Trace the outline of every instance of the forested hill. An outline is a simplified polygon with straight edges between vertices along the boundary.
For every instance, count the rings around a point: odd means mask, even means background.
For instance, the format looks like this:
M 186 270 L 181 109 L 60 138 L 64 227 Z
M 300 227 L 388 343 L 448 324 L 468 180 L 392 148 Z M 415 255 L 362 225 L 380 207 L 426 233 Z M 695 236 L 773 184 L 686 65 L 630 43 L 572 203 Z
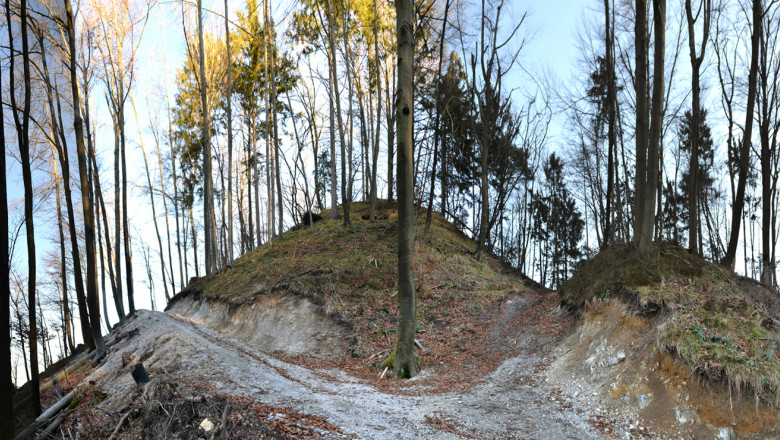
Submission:
M 780 1 L 758 0 L 515 1 L 511 0 L 194 0 L 5 0 L 0 7 L 0 342 L 0 397 L 14 395 L 17 385 L 29 382 L 25 416 L 38 417 L 47 401 L 40 374 L 85 346 L 95 363 L 133 329 L 130 319 L 166 322 L 154 331 L 192 328 L 190 344 L 248 335 L 266 351 L 285 351 L 285 356 L 343 356 L 343 368 L 366 380 L 374 373 L 414 380 L 433 358 L 455 383 L 460 366 L 469 365 L 476 377 L 556 365 L 521 354 L 554 345 L 566 330 L 590 336 L 566 341 L 559 372 L 574 373 L 580 357 L 591 360 L 585 382 L 599 391 L 619 382 L 614 372 L 629 364 L 644 372 L 655 362 L 681 374 L 703 371 L 709 382 L 726 384 L 729 399 L 749 387 L 774 415 L 777 392 L 776 306 L 780 221 Z M 659 420 L 695 420 L 691 412 L 669 415 L 652 390 L 627 387 L 627 400 L 641 395 Z M 11 399 L 0 399 L 0 434 L 18 429 Z M 585 279 L 592 285 L 560 305 L 551 292 Z M 585 423 L 574 409 L 561 419 L 572 424 L 541 437 L 565 437 Z M 700 414 L 697 424 L 710 434 L 730 427 Z M 646 357 L 631 358 L 625 334 L 639 338 Z M 534 338 L 500 343 L 530 321 Z M 602 344 L 627 322 L 636 324 L 611 346 Z M 305 325 L 289 340 L 283 330 L 309 320 L 324 325 Z M 124 341 L 125 361 L 145 358 Z M 591 359 L 585 339 L 604 349 Z M 599 272 L 609 265 L 626 269 L 622 275 Z M 478 432 L 492 438 L 497 425 Z M 244 348 L 219 345 L 232 355 Z M 657 375 L 633 385 L 656 383 Z

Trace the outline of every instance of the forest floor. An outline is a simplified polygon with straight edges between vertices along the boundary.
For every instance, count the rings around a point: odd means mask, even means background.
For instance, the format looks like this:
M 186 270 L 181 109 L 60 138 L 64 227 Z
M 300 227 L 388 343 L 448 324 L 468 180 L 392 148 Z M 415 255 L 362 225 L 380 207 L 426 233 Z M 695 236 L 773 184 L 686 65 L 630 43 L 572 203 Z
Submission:
M 560 391 L 544 383 L 551 349 L 572 324 L 571 319 L 557 313 L 557 295 L 525 291 L 507 298 L 485 326 L 486 337 L 484 345 L 463 348 L 474 353 L 465 363 L 441 370 L 426 364 L 415 380 L 359 378 L 331 366 L 317 367 L 317 360 L 311 359 L 305 364 L 254 349 L 243 342 L 222 335 L 192 319 L 175 314 L 141 311 L 112 333 L 109 341 L 116 341 L 109 356 L 86 380 L 92 385 L 89 399 L 100 404 L 84 405 L 63 424 L 64 430 L 81 431 L 97 438 L 107 438 L 127 413 L 118 438 L 207 438 L 211 435 L 199 425 L 208 418 L 225 438 L 344 438 L 389 439 L 434 438 L 448 439 L 471 438 L 578 439 L 599 438 L 610 430 L 609 424 L 564 398 Z M 139 390 L 129 373 L 132 365 L 141 362 L 146 365 L 152 381 Z M 475 363 L 481 360 L 496 367 L 488 370 Z

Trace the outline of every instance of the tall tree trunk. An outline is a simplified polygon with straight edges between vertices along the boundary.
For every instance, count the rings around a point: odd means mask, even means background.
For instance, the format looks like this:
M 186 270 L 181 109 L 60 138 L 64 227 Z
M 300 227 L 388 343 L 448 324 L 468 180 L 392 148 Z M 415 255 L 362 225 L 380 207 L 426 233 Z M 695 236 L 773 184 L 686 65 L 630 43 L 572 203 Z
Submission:
M 685 0 L 685 7 L 688 27 L 690 59 L 692 74 L 692 119 L 690 137 L 690 146 L 691 150 L 688 187 L 689 191 L 688 209 L 689 213 L 689 250 L 696 254 L 700 254 L 702 250 L 698 245 L 699 239 L 698 206 L 699 186 L 698 178 L 699 172 L 699 132 L 701 112 L 700 107 L 700 68 L 703 61 L 708 41 L 711 12 L 711 0 L 703 0 L 702 10 L 704 15 L 703 34 L 700 55 L 696 54 L 695 30 L 694 28 L 696 19 L 692 9 L 691 0 Z
M 369 220 L 373 222 L 375 219 L 375 215 L 377 207 L 377 172 L 381 125 L 382 97 L 382 87 L 380 65 L 380 57 L 378 41 L 380 37 L 378 25 L 379 20 L 378 7 L 378 0 L 373 0 L 374 18 L 374 50 L 375 78 L 377 90 L 376 95 L 377 108 L 376 111 L 376 121 L 375 134 L 372 152 L 372 158 L 370 192 L 370 205 Z M 392 145 L 388 147 L 392 150 Z
M 352 194 L 348 194 L 347 182 L 346 149 L 344 130 L 338 85 L 337 63 L 336 52 L 335 33 L 334 28 L 337 23 L 331 2 L 327 2 L 327 11 L 329 19 L 328 29 L 329 47 L 331 58 L 330 68 L 332 72 L 332 86 L 335 105 L 336 118 L 340 144 L 341 180 L 343 220 L 344 227 L 350 225 L 349 200 Z M 345 22 L 342 26 L 346 26 Z M 345 28 L 342 32 L 346 32 Z
M 329 64 L 328 68 L 329 80 L 328 84 L 329 100 L 329 107 L 330 113 L 329 117 L 330 139 L 330 156 L 331 188 L 330 192 L 331 206 L 331 219 L 338 219 L 337 182 L 336 151 L 335 146 L 336 138 L 335 101 L 337 98 L 334 89 L 336 79 L 332 65 L 336 63 L 334 50 L 329 50 L 327 55 Z M 330 45 L 333 45 L 332 31 L 331 27 L 335 25 L 331 12 L 330 0 L 327 0 L 327 5 L 329 37 Z
M 387 179 L 388 191 L 388 201 L 393 201 L 394 174 L 393 171 L 395 138 L 396 111 L 392 110 L 394 103 L 391 99 L 396 97 L 391 95 L 390 87 L 391 83 L 390 76 L 386 68 L 385 77 L 387 86 L 385 90 L 385 97 L 388 109 L 386 113 L 387 117 L 388 161 L 388 175 Z M 393 84 L 395 81 L 396 72 L 393 68 Z
M 60 251 L 60 276 L 62 292 L 63 310 L 63 324 L 66 335 L 66 339 L 68 352 L 72 352 L 74 348 L 71 341 L 72 330 L 70 326 L 70 307 L 68 295 L 68 280 L 64 230 L 59 183 L 60 179 L 58 173 L 55 147 L 52 144 L 52 168 L 54 172 L 56 204 Z M 0 141 L 4 141 L 4 133 L 0 127 Z M 5 214 L 7 217 L 7 210 L 4 210 Z M 0 117 L 2 112 L 0 110 Z
M 167 273 L 162 242 L 156 215 L 156 207 L 154 199 L 152 182 L 143 140 L 143 134 L 141 131 L 141 127 L 134 101 L 131 100 L 131 104 L 136 118 L 136 124 L 139 130 L 139 142 L 141 147 L 145 168 L 152 212 L 152 218 L 157 239 L 160 258 L 161 268 L 162 283 L 164 287 L 164 292 L 167 303 L 172 299 L 168 289 L 168 285 L 166 281 L 166 273 Z M 154 293 L 150 291 L 150 296 Z M 151 302 L 155 302 L 153 298 Z
M 636 74 L 635 78 L 636 110 L 636 157 L 635 195 L 634 242 L 639 246 L 642 228 L 647 176 L 647 157 L 649 126 L 649 112 L 647 100 L 647 63 L 648 53 L 647 30 L 647 5 L 646 0 L 636 0 L 635 39 Z
M 175 296 L 176 292 L 174 270 L 174 265 L 172 257 L 171 237 L 168 206 L 166 188 L 163 171 L 163 164 L 159 138 L 155 134 L 155 140 L 158 156 L 158 163 L 160 178 L 160 187 L 164 211 L 166 231 L 168 258 L 169 279 L 171 286 L 171 294 Z M 163 257 L 161 254 L 161 260 Z
M 227 59 L 227 90 L 226 94 L 227 98 L 227 130 L 228 152 L 228 178 L 227 176 L 228 186 L 227 194 L 228 200 L 228 244 L 227 256 L 230 266 L 234 261 L 234 257 L 233 250 L 234 246 L 233 229 L 233 197 L 232 174 L 232 166 L 233 162 L 232 155 L 233 146 L 232 123 L 232 72 L 231 53 L 229 23 L 228 17 L 229 13 L 228 8 L 228 0 L 225 0 L 225 26 Z
M 114 269 L 116 278 L 116 291 L 115 302 L 120 323 L 124 321 L 125 317 L 121 257 L 122 230 L 121 227 L 122 206 L 120 202 L 121 198 L 121 167 L 120 163 L 121 151 L 119 136 L 119 127 L 118 116 L 112 112 L 114 127 L 114 215 L 114 231 L 115 229 L 114 238 L 115 254 Z
M 278 236 L 281 240 L 284 230 L 284 206 L 282 194 L 281 180 L 280 157 L 281 151 L 279 143 L 279 139 L 277 117 L 277 99 L 276 68 L 275 64 L 276 54 L 276 50 L 275 35 L 273 19 L 268 11 L 266 15 L 266 26 L 268 31 L 270 50 L 270 108 L 272 120 L 272 129 L 274 156 L 274 161 L 277 210 Z M 270 8 L 270 0 L 266 0 L 266 9 Z
M 342 193 L 342 205 L 344 214 L 343 221 L 344 226 L 348 226 L 351 224 L 350 213 L 350 209 L 353 192 L 352 154 L 353 124 L 353 81 L 351 73 L 352 65 L 348 36 L 348 18 L 347 7 L 342 0 L 340 2 L 343 14 L 342 36 L 344 47 L 344 55 L 345 73 L 347 78 L 348 92 L 348 101 L 349 105 L 347 114 L 349 118 L 349 135 L 345 138 L 345 129 L 342 119 L 342 115 L 340 105 L 341 99 L 336 99 L 337 111 L 337 119 L 339 123 L 339 133 L 341 145 L 341 181 L 343 190 Z M 338 78 L 337 73 L 337 64 L 333 63 L 334 74 L 334 78 Z M 338 81 L 334 85 L 337 98 L 340 96 L 338 90 Z
M 102 302 L 103 316 L 106 326 L 107 331 L 111 331 L 111 325 L 108 316 L 108 311 L 106 289 L 106 270 L 105 272 L 106 261 L 104 257 L 101 233 L 100 219 L 101 213 L 100 204 L 95 204 L 96 214 L 96 222 L 97 236 L 96 243 L 98 251 L 98 258 L 100 262 L 100 266 Z
M 184 272 L 184 266 L 186 266 L 186 246 L 182 246 L 182 235 L 180 231 L 178 201 L 178 187 L 176 167 L 176 156 L 174 150 L 174 142 L 171 119 L 170 103 L 168 91 L 167 62 L 167 57 L 165 54 L 167 47 L 165 38 L 163 38 L 164 48 L 164 68 L 166 103 L 166 108 L 168 123 L 168 137 L 170 149 L 171 173 L 173 181 L 173 209 L 175 221 L 176 233 L 176 244 L 177 248 L 180 277 L 180 285 L 183 289 L 187 282 Z M 183 233 L 184 238 L 186 241 L 186 232 Z M 186 230 L 186 222 L 182 227 Z M 182 248 L 184 248 L 184 255 L 182 255 Z
M 83 117 L 86 134 L 87 150 L 91 180 L 94 188 L 92 201 L 95 208 L 95 220 L 97 224 L 98 235 L 96 243 L 100 253 L 99 257 L 101 264 L 102 302 L 104 318 L 107 328 L 110 332 L 111 327 L 108 316 L 105 286 L 105 270 L 108 266 L 112 294 L 116 306 L 118 297 L 117 286 L 117 281 L 115 277 L 112 262 L 110 231 L 105 204 L 103 198 L 99 169 L 97 164 L 90 119 L 90 106 L 88 78 L 88 71 L 85 67 L 82 72 L 83 88 Z M 103 220 L 103 232 L 105 239 L 106 259 L 104 259 L 103 250 L 101 243 L 101 234 L 100 221 L 101 215 Z
M 267 214 L 268 218 L 267 223 L 268 243 L 272 244 L 275 229 L 274 208 L 274 176 L 275 168 L 273 158 L 274 150 L 272 146 L 272 134 L 271 130 L 272 122 L 271 109 L 270 86 L 267 84 L 270 79 L 269 64 L 268 60 L 271 56 L 271 48 L 269 47 L 270 37 L 269 21 L 268 17 L 270 14 L 268 0 L 264 0 L 264 24 L 263 28 L 264 48 L 264 58 L 263 60 L 266 83 L 264 87 L 264 98 L 266 118 L 265 134 L 266 154 L 266 180 L 268 205 Z M 259 204 L 259 195 L 257 195 L 257 228 L 258 242 L 260 241 Z
M 608 140 L 608 168 L 606 202 L 605 221 L 604 238 L 603 242 L 607 246 L 611 245 L 614 234 L 614 228 L 612 220 L 613 212 L 613 201 L 615 189 L 615 177 L 614 166 L 617 149 L 616 132 L 616 97 L 614 51 L 614 32 L 612 24 L 612 17 L 609 0 L 604 0 L 605 24 L 605 34 L 607 90 L 607 96 Z
M 101 259 L 108 268 L 113 297 L 118 314 L 122 318 L 124 312 L 121 294 L 121 282 L 114 272 L 113 259 L 111 245 L 110 231 L 105 203 L 103 198 L 102 189 L 96 158 L 95 151 L 92 144 L 92 136 L 89 129 L 89 102 L 88 95 L 85 93 L 85 102 L 84 109 L 87 132 L 88 149 L 91 163 L 94 170 L 94 182 L 96 198 L 99 204 L 99 210 L 101 215 L 95 216 L 99 218 L 102 215 L 105 238 L 106 260 Z M 117 253 L 117 262 L 119 257 Z
M 29 330 L 28 337 L 30 354 L 31 386 L 31 400 L 33 416 L 37 417 L 41 412 L 40 392 L 39 387 L 38 344 L 38 333 L 36 319 L 36 260 L 35 239 L 33 215 L 33 203 L 34 191 L 31 174 L 31 163 L 29 143 L 29 128 L 31 97 L 31 83 L 28 38 L 28 22 L 27 0 L 21 0 L 20 4 L 24 91 L 24 101 L 21 118 L 19 116 L 17 101 L 15 97 L 14 50 L 11 50 L 10 61 L 10 71 L 11 99 L 14 121 L 17 131 L 18 143 L 22 168 L 24 191 L 24 205 L 27 246 L 28 280 L 28 310 Z M 9 36 L 9 47 L 14 48 L 11 25 L 7 25 Z M 6 2 L 6 10 L 7 24 L 12 24 L 8 2 Z
M 450 0 L 446 0 L 439 45 L 439 57 L 437 65 L 437 70 L 436 81 L 437 81 L 435 102 L 436 110 L 434 125 L 434 144 L 433 161 L 431 175 L 431 184 L 427 209 L 425 227 L 423 237 L 427 240 L 432 218 L 433 203 L 435 192 L 435 186 L 437 165 L 439 153 L 439 146 L 441 134 L 440 126 L 441 108 L 441 91 L 442 77 L 441 73 L 443 56 L 444 44 L 450 4 Z
M 82 336 L 86 344 L 91 348 L 95 348 L 90 326 L 90 321 L 86 295 L 84 290 L 83 275 L 79 253 L 74 210 L 70 185 L 70 178 L 69 159 L 65 134 L 62 129 L 62 125 L 57 122 L 61 117 L 61 112 L 55 113 L 54 94 L 49 77 L 46 59 L 45 47 L 41 42 L 42 60 L 42 66 L 44 71 L 46 95 L 52 125 L 53 143 L 57 150 L 62 167 L 63 175 L 63 185 L 67 208 L 75 284 L 79 308 Z M 59 99 L 59 94 L 57 94 L 57 110 L 61 110 Z
M 211 139 L 209 109 L 206 90 L 205 59 L 205 49 L 203 33 L 202 0 L 198 0 L 197 4 L 198 18 L 199 62 L 200 91 L 202 114 L 203 158 L 204 188 L 204 243 L 206 274 L 207 279 L 211 279 L 216 271 L 216 237 L 214 221 L 214 191 L 212 175 Z
M 123 80 L 120 77 L 119 86 L 120 95 L 118 116 L 120 139 L 120 145 L 122 176 L 121 180 L 122 190 L 122 229 L 124 241 L 124 251 L 125 271 L 128 305 L 128 309 L 131 314 L 135 312 L 134 289 L 134 282 L 132 262 L 132 246 L 129 225 L 127 197 L 127 172 L 126 149 L 125 118 L 124 114 L 125 106 L 125 92 Z
M 94 204 L 91 196 L 90 185 L 87 167 L 87 155 L 84 137 L 83 122 L 80 111 L 81 107 L 76 66 L 75 24 L 70 0 L 65 0 L 70 57 L 69 67 L 70 71 L 71 89 L 74 112 L 74 130 L 76 137 L 78 163 L 82 197 L 81 197 L 85 231 L 85 242 L 87 262 L 87 280 L 86 284 L 87 302 L 90 318 L 90 327 L 95 346 L 99 352 L 103 352 L 105 348 L 100 327 L 100 314 L 97 287 L 97 277 L 95 247 Z
M 656 194 L 659 168 L 660 146 L 662 133 L 664 90 L 665 83 L 664 69 L 666 10 L 666 0 L 653 0 L 654 16 L 654 64 L 651 120 L 647 153 L 647 175 L 644 187 L 644 195 L 638 196 L 644 198 L 642 217 L 642 223 L 637 247 L 640 255 L 644 257 L 649 257 L 653 238 L 653 230 L 655 223 L 655 214 Z
M 739 161 L 739 176 L 736 197 L 732 207 L 732 226 L 728 246 L 722 264 L 733 269 L 739 237 L 741 223 L 745 202 L 745 196 L 748 173 L 748 169 L 750 165 L 750 150 L 752 142 L 752 132 L 755 108 L 759 51 L 759 41 L 762 30 L 762 19 L 763 11 L 761 0 L 753 0 L 753 31 L 751 39 L 751 62 L 748 81 L 747 109 L 745 115 L 745 122 Z
M 13 386 L 11 348 L 10 284 L 8 209 L 0 209 L 0 395 L 7 397 L 0 399 L 0 432 L 10 433 L 9 437 L 15 433 L 15 416 L 12 397 L 14 392 Z M 5 123 L 0 125 L 0 206 L 8 206 L 7 195 Z M 7 30 L 11 33 L 9 5 L 9 0 L 5 0 Z M 5 121 L 2 101 L 0 101 L 0 121 Z M 62 241 L 61 215 L 59 210 L 61 245 Z M 64 247 L 62 248 L 63 253 L 62 258 L 63 269 L 65 264 L 64 253 Z M 13 50 L 13 40 L 9 40 L 9 46 Z M 2 90 L 2 75 L 0 75 L 0 90 Z M 59 199 L 59 189 L 57 194 Z
M 417 373 L 417 363 L 414 353 L 414 346 L 416 315 L 416 290 L 413 263 L 415 247 L 416 225 L 413 201 L 414 184 L 413 177 L 414 168 L 413 147 L 413 119 L 414 19 L 413 0 L 397 0 L 398 83 L 397 90 L 396 118 L 398 126 L 398 211 L 399 233 L 398 254 L 399 288 L 398 297 L 400 313 L 398 339 L 394 352 L 394 373 L 396 377 L 414 377 Z
M 255 240 L 255 226 L 253 222 L 252 210 L 255 209 L 255 217 L 254 219 L 257 223 L 257 246 L 261 243 L 260 229 L 259 220 L 260 222 L 259 197 L 259 178 L 258 163 L 256 141 L 256 131 L 255 127 L 256 123 L 254 116 L 250 118 L 252 127 L 249 128 L 250 136 L 251 140 L 249 158 L 247 161 L 247 167 L 246 171 L 248 186 L 247 190 L 248 194 L 248 235 L 249 249 L 254 249 L 256 245 Z M 255 192 L 255 202 L 253 205 L 252 191 L 253 187 Z M 254 168 L 250 168 L 250 162 Z

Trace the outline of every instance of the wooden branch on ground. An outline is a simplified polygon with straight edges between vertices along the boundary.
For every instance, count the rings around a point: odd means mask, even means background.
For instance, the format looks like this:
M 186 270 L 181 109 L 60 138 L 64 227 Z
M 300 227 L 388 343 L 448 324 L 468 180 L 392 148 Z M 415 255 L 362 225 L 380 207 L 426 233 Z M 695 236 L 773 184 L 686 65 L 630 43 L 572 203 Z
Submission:
M 110 436 L 108 440 L 113 440 L 118 433 L 121 428 L 132 411 L 133 410 L 128 410 L 125 414 L 120 420 L 119 422 Z
M 77 387 L 53 405 L 42 414 L 33 422 L 29 425 L 16 436 L 13 440 L 24 440 L 32 437 L 41 426 L 64 408 L 68 406 L 73 399 L 79 394 L 79 387 Z
M 384 349 L 372 355 L 366 359 L 367 365 L 369 364 L 372 359 L 376 358 L 376 357 L 388 352 L 391 349 Z
M 47 426 L 45 430 L 35 438 L 40 439 L 48 439 L 53 436 L 55 432 L 59 427 L 71 411 L 72 410 L 64 410 Z
M 225 405 L 220 423 L 215 432 L 212 434 L 211 439 L 212 440 L 216 437 L 217 433 L 219 433 L 219 439 L 225 438 L 225 433 L 226 421 L 230 403 L 229 399 Z

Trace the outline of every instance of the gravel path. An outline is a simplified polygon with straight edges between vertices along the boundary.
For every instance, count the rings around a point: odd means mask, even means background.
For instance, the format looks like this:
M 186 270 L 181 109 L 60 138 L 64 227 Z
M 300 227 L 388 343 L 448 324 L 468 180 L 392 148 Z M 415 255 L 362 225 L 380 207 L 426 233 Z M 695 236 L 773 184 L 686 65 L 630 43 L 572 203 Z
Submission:
M 102 405 L 107 409 L 117 409 L 124 405 L 135 386 L 126 367 L 142 360 L 152 375 L 167 374 L 181 381 L 207 383 L 220 392 L 245 396 L 269 405 L 291 408 L 301 413 L 322 416 L 345 432 L 363 439 L 460 439 L 464 438 L 527 439 L 579 439 L 602 438 L 587 422 L 587 411 L 559 397 L 559 393 L 544 386 L 543 367 L 548 362 L 542 355 L 549 351 L 531 330 L 509 341 L 520 354 L 506 360 L 494 371 L 481 379 L 467 392 L 431 394 L 422 386 L 416 387 L 419 394 L 415 396 L 389 394 L 377 391 L 371 384 L 348 376 L 339 370 L 312 370 L 282 361 L 215 332 L 198 322 L 182 316 L 140 310 L 113 338 L 119 339 L 106 361 L 89 379 L 96 381 L 109 395 Z M 516 297 L 506 304 L 510 314 L 528 306 L 527 299 Z M 422 370 L 420 377 L 433 374 L 430 370 Z

